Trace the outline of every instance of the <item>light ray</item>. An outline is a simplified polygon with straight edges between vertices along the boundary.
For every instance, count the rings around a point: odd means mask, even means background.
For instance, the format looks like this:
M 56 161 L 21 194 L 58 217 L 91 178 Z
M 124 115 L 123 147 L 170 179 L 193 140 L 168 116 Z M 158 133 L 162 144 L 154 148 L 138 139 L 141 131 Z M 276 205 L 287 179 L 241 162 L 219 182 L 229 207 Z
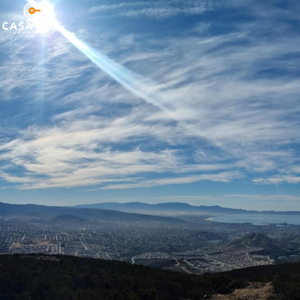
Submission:
M 170 110 L 161 104 L 160 100 L 157 96 L 157 88 L 152 84 L 150 80 L 146 79 L 139 75 L 129 70 L 88 45 L 80 40 L 75 35 L 71 33 L 62 26 L 59 26 L 58 30 L 62 33 L 61 34 L 75 46 L 87 57 L 100 68 L 109 75 L 115 80 L 135 95 L 143 99 L 147 102 L 157 107 L 167 114 L 170 117 L 175 120 L 175 118 Z

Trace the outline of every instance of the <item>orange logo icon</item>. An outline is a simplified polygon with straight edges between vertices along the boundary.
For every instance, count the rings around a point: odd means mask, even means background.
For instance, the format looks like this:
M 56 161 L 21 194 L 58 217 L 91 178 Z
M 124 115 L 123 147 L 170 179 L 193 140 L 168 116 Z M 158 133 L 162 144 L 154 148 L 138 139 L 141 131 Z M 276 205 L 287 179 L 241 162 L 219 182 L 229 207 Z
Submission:
M 37 9 L 33 8 L 35 7 L 30 7 L 32 8 L 29 8 L 29 13 L 33 15 L 34 14 L 37 12 L 41 12 L 41 10 Z

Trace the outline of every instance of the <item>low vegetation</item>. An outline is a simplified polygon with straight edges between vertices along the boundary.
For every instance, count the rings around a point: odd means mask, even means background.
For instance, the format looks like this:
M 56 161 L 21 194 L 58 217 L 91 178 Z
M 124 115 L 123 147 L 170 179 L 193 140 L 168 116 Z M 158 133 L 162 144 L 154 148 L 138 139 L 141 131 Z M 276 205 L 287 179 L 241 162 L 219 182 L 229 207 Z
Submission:
M 298 275 L 300 271 L 300 263 L 277 266 L 272 272 L 272 266 L 246 269 L 227 273 L 200 276 L 169 272 L 158 269 L 152 269 L 147 267 L 134 265 L 127 263 L 66 256 L 47 256 L 43 255 L 21 256 L 1 255 L 0 260 L 0 299 L 15 300 L 86 300 L 140 300 L 147 300 L 204 299 L 215 293 L 224 294 L 229 293 L 235 289 L 245 287 L 248 281 L 256 280 L 265 281 L 269 280 L 273 281 L 275 290 L 278 294 L 279 299 L 292 300 L 300 299 L 299 295 L 300 279 Z

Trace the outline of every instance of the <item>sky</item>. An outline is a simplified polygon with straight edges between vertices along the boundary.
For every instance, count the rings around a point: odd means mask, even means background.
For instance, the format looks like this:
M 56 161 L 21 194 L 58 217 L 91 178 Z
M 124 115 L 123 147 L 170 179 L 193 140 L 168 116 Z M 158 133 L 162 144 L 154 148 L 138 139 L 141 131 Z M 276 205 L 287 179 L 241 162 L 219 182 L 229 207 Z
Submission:
M 107 202 L 185 202 L 194 205 L 219 205 L 227 207 L 262 210 L 300 210 L 300 3 L 295 0 L 242 0 L 171 0 L 128 1 L 70 0 L 52 1 L 56 18 L 64 29 L 81 41 L 93 56 L 92 60 L 59 31 L 43 33 L 33 31 L 3 30 L 2 23 L 26 21 L 23 11 L 26 0 L 2 0 L 0 7 L 0 202 L 24 204 L 67 205 Z

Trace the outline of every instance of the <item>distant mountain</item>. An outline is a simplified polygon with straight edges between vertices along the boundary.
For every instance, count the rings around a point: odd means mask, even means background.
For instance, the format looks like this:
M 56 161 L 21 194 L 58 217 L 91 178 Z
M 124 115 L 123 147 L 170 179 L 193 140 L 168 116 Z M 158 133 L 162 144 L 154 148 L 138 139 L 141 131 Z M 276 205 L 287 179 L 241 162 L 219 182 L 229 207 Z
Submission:
M 121 203 L 113 202 L 108 202 L 104 203 L 82 205 L 78 205 L 74 207 L 79 208 L 93 208 L 114 210 L 128 212 L 165 212 L 163 213 L 172 212 L 192 213 L 213 214 L 270 214 L 279 214 L 300 215 L 300 212 L 292 211 L 287 212 L 267 211 L 262 211 L 262 212 L 251 210 L 236 209 L 226 208 L 219 206 L 193 206 L 186 203 L 173 202 L 167 203 L 154 204 L 150 204 L 138 202 Z
M 251 233 L 246 235 L 241 238 L 234 240 L 228 243 L 228 246 L 235 249 L 245 249 L 246 246 L 250 247 L 261 248 L 267 253 L 279 253 L 286 252 L 286 249 L 283 249 L 283 246 L 278 243 L 278 242 L 263 234 L 259 233 Z
M 26 205 L 20 205 L 1 203 L 0 201 L 0 216 L 17 215 L 39 214 L 51 216 L 67 215 L 71 215 L 77 217 L 85 219 L 105 221 L 112 221 L 135 222 L 185 222 L 179 219 L 167 217 L 155 216 L 132 213 L 128 213 L 111 210 L 88 208 L 83 208 L 61 207 L 50 206 L 34 205 L 30 204 Z

